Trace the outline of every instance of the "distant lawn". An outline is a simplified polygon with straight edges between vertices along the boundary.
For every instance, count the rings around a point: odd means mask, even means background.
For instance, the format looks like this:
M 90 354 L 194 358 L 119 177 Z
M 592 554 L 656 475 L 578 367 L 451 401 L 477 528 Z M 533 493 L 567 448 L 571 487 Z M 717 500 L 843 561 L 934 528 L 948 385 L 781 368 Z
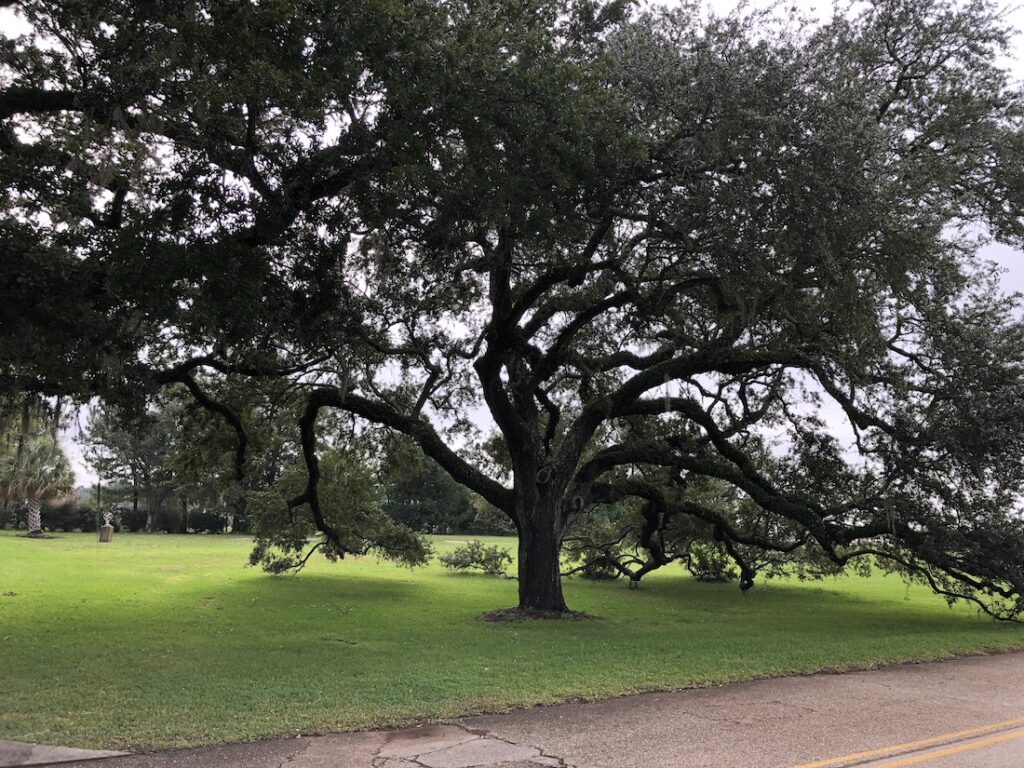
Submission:
M 92 534 L 64 534 L 57 540 L 33 541 L 0 532 L 0 738 L 107 748 L 158 748 L 370 727 L 535 704 L 830 669 L 842 669 L 1024 648 L 1024 627 L 996 624 L 966 608 L 951 609 L 924 589 L 909 589 L 897 578 L 841 578 L 822 582 L 761 584 L 745 600 L 735 585 L 696 584 L 675 566 L 653 575 L 640 592 L 629 592 L 622 583 L 566 582 L 569 606 L 604 617 L 599 621 L 492 624 L 478 620 L 483 611 L 515 604 L 515 581 L 448 573 L 435 562 L 415 572 L 367 558 L 332 564 L 317 559 L 299 576 L 272 577 L 244 565 L 249 545 L 246 539 L 225 536 L 117 535 L 112 545 L 99 545 Z M 460 536 L 434 537 L 438 549 L 448 548 Z

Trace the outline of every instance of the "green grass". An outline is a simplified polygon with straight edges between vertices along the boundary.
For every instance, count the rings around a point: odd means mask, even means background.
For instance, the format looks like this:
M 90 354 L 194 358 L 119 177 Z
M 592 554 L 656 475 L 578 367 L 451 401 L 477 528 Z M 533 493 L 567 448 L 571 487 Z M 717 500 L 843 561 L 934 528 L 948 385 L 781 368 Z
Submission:
M 36 541 L 0 533 L 0 738 L 111 748 L 157 748 L 369 727 L 537 704 L 829 669 L 834 670 L 1024 648 L 1024 628 L 987 621 L 966 608 L 952 609 L 923 589 L 906 587 L 899 579 L 881 576 L 761 585 L 744 600 L 735 585 L 696 584 L 677 566 L 652 575 L 638 593 L 619 583 L 566 582 L 569 606 L 604 617 L 599 621 L 492 624 L 478 619 L 483 611 L 515 604 L 515 581 L 449 573 L 435 563 L 416 572 L 365 558 L 333 564 L 316 560 L 299 576 L 272 577 L 243 566 L 249 546 L 245 539 L 225 536 L 116 535 L 113 545 L 98 545 L 93 535 L 66 534 L 54 540 Z M 436 537 L 439 550 L 451 546 L 446 537 Z

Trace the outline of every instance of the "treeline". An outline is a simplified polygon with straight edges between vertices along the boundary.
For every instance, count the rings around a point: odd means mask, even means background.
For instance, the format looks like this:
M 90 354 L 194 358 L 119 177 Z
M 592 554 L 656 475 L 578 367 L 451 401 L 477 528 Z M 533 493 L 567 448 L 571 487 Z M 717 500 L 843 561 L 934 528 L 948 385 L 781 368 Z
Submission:
M 42 526 L 47 531 L 95 531 L 109 512 L 116 529 L 131 532 L 202 533 L 250 533 L 254 527 L 248 497 L 305 473 L 286 393 L 266 392 L 259 401 L 249 402 L 247 410 L 262 426 L 251 434 L 245 477 L 240 480 L 235 472 L 236 439 L 230 428 L 180 391 L 170 390 L 165 396 L 138 410 L 115 404 L 82 409 L 84 456 L 100 479 L 94 486 L 77 488 L 73 495 L 45 500 L 41 508 Z M 339 465 L 348 485 L 362 485 L 362 493 L 352 489 L 335 503 L 344 507 L 363 494 L 376 511 L 414 533 L 514 534 L 510 518 L 458 483 L 403 436 L 383 433 L 353 433 L 349 423 L 335 423 L 324 461 Z M 52 404 L 34 400 L 31 433 L 45 429 L 54 445 L 63 418 Z M 0 515 L 0 527 L 24 529 L 27 524 L 24 500 L 11 497 Z M 10 406 L 3 427 L 5 450 L 17 445 L 19 425 Z M 220 394 L 229 399 L 234 395 L 229 390 Z

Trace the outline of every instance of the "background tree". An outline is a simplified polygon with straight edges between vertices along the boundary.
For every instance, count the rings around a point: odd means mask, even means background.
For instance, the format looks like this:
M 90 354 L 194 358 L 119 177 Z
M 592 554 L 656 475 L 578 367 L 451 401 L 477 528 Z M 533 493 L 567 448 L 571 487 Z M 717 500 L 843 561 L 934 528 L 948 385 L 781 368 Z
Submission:
M 58 445 L 52 439 L 34 438 L 22 443 L 20 452 L 8 452 L 0 458 L 0 492 L 5 500 L 24 500 L 28 511 L 27 527 L 29 537 L 37 538 L 43 535 L 41 508 L 45 501 L 68 498 L 74 493 L 74 477 L 66 458 Z
M 178 424 L 175 414 L 167 409 L 155 409 L 139 414 L 108 407 L 99 407 L 91 411 L 86 457 L 99 476 L 109 483 L 122 482 L 131 487 L 132 512 L 138 515 L 140 496 L 144 503 L 146 515 L 145 530 L 149 532 L 155 530 L 157 519 L 165 503 L 174 492 L 174 479 L 168 461 L 174 447 Z
M 5 279 L 0 357 L 9 386 L 46 393 L 101 392 L 111 400 L 177 383 L 236 432 L 235 483 L 244 477 L 248 419 L 209 391 L 278 380 L 303 400 L 297 425 L 307 483 L 294 496 L 268 506 L 282 530 L 305 514 L 337 554 L 374 538 L 372 529 L 350 538 L 329 523 L 320 496 L 321 413 L 335 410 L 406 435 L 455 479 L 507 514 L 517 531 L 520 607 L 564 612 L 559 557 L 566 531 L 593 504 L 652 498 L 715 527 L 725 545 L 783 549 L 789 545 L 737 526 L 684 492 L 702 479 L 722 481 L 837 565 L 868 556 L 1005 618 L 1022 608 L 1024 525 L 1014 511 L 1022 489 L 1024 345 L 1014 299 L 1000 296 L 995 275 L 977 260 L 978 232 L 1021 246 L 1024 138 L 1020 91 L 997 64 L 1008 34 L 986 2 L 882 0 L 815 28 L 795 19 L 741 14 L 707 19 L 694 8 L 631 14 L 625 2 L 526 0 L 328 4 L 306 1 L 236 5 L 24 2 L 17 3 L 39 36 L 6 43 L 0 108 L 4 182 L 0 245 Z M 512 476 L 480 462 L 478 415 L 484 410 L 502 435 Z M 846 416 L 850 453 L 824 426 L 820 405 L 830 401 Z
M 0 394 L 0 456 L 10 457 L 13 463 L 7 470 L 11 471 L 22 464 L 29 443 L 39 440 L 56 443 L 59 429 L 63 426 L 65 401 L 61 398 L 46 399 L 34 393 L 17 391 Z M 41 522 L 38 518 L 38 508 L 34 507 L 35 511 L 32 515 L 30 530 L 41 532 Z M 9 505 L 13 502 L 24 502 L 23 498 L 10 497 L 5 495 L 2 500 L 5 517 Z M 59 495 L 52 500 L 61 503 L 65 502 Z
M 457 483 L 439 466 L 410 441 L 391 438 L 386 443 L 386 454 L 379 470 L 384 511 L 391 517 L 417 531 L 441 533 L 464 532 L 472 528 L 478 513 L 472 493 L 465 487 Z

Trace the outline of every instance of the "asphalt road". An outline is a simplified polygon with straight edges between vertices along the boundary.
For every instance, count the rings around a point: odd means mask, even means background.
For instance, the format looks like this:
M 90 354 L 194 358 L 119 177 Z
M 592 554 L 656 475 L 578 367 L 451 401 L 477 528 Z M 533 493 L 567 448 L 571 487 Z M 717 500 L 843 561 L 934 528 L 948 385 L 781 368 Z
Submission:
M 569 765 L 592 768 L 821 768 L 858 764 L 895 767 L 904 765 L 978 767 L 992 755 L 990 768 L 1023 768 L 1024 738 L 1011 739 L 959 753 L 943 762 L 923 760 L 922 745 L 904 746 L 929 739 L 936 745 L 963 742 L 973 733 L 1001 733 L 1012 724 L 1024 727 L 1024 654 L 1018 653 L 929 664 L 907 665 L 869 672 L 787 678 L 665 694 L 649 694 L 593 703 L 532 710 L 464 721 L 509 741 L 529 743 L 560 757 Z M 922 758 L 916 763 L 893 762 L 897 757 L 916 749 Z
M 927 768 L 963 768 L 966 764 L 976 768 L 1001 768 L 1024 765 L 1024 728 L 1020 718 L 985 729 L 977 736 L 961 733 L 954 739 L 944 738 L 943 743 L 924 746 L 905 747 L 898 755 L 885 757 L 858 764 L 868 768 L 906 768 L 917 765 Z
M 544 707 L 395 731 L 343 734 L 61 763 L 66 768 L 407 768 L 539 768 L 842 768 L 855 765 L 867 768 L 1024 768 L 1024 652 L 845 674 L 793 677 L 671 693 L 642 694 L 597 702 Z M 0 742 L 0 766 L 5 750 Z

